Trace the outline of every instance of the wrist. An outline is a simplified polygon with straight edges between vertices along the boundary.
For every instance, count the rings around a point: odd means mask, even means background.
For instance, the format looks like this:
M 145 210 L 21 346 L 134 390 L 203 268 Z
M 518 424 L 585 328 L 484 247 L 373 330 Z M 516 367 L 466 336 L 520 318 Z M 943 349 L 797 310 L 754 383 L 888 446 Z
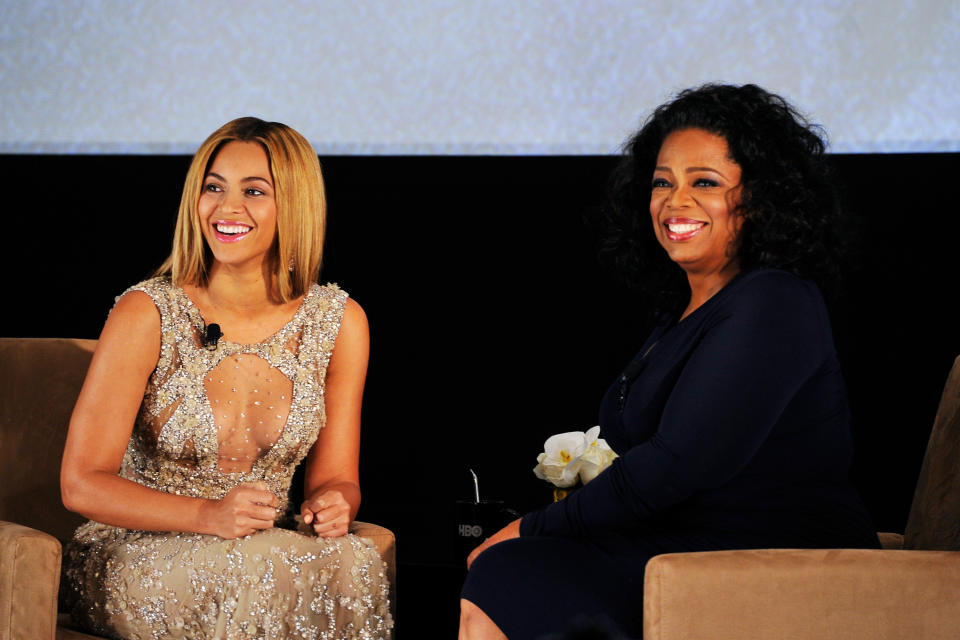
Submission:
M 193 530 L 200 534 L 211 535 L 218 535 L 213 524 L 214 520 L 212 513 L 214 508 L 219 501 L 210 499 L 196 498 L 194 506 L 192 519 L 194 523 Z

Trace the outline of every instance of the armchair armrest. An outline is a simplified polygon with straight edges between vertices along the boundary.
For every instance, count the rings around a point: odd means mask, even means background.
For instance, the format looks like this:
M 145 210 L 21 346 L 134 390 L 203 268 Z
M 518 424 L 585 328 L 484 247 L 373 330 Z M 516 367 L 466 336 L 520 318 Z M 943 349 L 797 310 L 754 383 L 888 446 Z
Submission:
M 889 550 L 898 549 L 896 550 L 903 549 L 904 541 L 904 534 L 885 532 L 879 532 L 877 535 L 882 549 L 891 549 Z
M 954 639 L 960 626 L 960 609 L 957 605 L 957 595 L 960 591 L 960 552 L 841 549 L 794 550 L 786 549 L 752 550 L 665 554 L 650 559 L 645 574 L 644 633 L 645 640 L 741 640 L 745 638 L 789 638 L 797 640 L 881 640 L 905 638 Z
M 61 560 L 61 545 L 57 539 L 45 533 L 14 523 L 0 521 L 0 637 L 15 640 L 34 638 L 54 639 L 57 625 L 57 605 Z

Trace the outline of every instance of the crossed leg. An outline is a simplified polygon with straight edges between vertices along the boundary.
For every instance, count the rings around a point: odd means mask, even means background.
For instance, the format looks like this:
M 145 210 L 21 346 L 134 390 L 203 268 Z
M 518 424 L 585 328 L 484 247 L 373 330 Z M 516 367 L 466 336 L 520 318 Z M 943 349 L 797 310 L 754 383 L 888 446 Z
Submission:
M 461 610 L 458 640 L 508 640 L 506 636 L 494 622 L 478 607 L 467 599 L 460 599 Z

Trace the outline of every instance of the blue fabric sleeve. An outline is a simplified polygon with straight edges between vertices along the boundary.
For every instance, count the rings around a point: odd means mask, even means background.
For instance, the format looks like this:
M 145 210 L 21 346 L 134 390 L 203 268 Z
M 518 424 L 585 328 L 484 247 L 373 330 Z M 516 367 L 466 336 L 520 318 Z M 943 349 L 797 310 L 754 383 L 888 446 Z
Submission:
M 749 463 L 798 389 L 816 372 L 832 345 L 828 320 L 818 292 L 809 284 L 792 277 L 759 278 L 725 301 L 689 357 L 665 405 L 658 428 L 652 438 L 624 452 L 604 473 L 565 499 L 523 517 L 521 535 L 580 537 L 602 534 L 605 529 L 627 527 L 688 498 L 699 491 L 719 487 L 739 473 Z

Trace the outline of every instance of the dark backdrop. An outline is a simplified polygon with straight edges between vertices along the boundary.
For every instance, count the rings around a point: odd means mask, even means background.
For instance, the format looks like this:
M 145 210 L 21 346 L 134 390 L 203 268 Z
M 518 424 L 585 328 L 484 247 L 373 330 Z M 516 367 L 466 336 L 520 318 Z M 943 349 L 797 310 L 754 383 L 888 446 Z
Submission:
M 598 267 L 582 213 L 603 200 L 603 183 L 617 158 L 609 157 L 322 157 L 328 191 L 329 229 L 322 280 L 339 282 L 366 310 L 371 324 L 372 352 L 365 402 L 361 469 L 364 500 L 360 516 L 395 530 L 400 558 L 398 635 L 412 634 L 428 620 L 449 628 L 455 624 L 460 565 L 453 551 L 453 501 L 469 494 L 469 467 L 479 474 L 482 497 L 501 498 L 522 512 L 549 500 L 549 487 L 530 473 L 547 435 L 594 425 L 600 395 L 641 343 L 647 330 L 634 300 Z M 843 297 L 831 307 L 837 344 L 850 392 L 857 457 L 853 476 L 880 530 L 902 531 L 943 382 L 960 345 L 960 334 L 950 300 L 956 288 L 956 234 L 960 228 L 951 198 L 959 154 L 835 155 L 862 245 Z M 12 223 L 2 262 L 9 286 L 0 334 L 8 336 L 96 337 L 116 295 L 151 272 L 169 252 L 180 191 L 190 158 L 175 156 L 0 156 L 8 221 Z

